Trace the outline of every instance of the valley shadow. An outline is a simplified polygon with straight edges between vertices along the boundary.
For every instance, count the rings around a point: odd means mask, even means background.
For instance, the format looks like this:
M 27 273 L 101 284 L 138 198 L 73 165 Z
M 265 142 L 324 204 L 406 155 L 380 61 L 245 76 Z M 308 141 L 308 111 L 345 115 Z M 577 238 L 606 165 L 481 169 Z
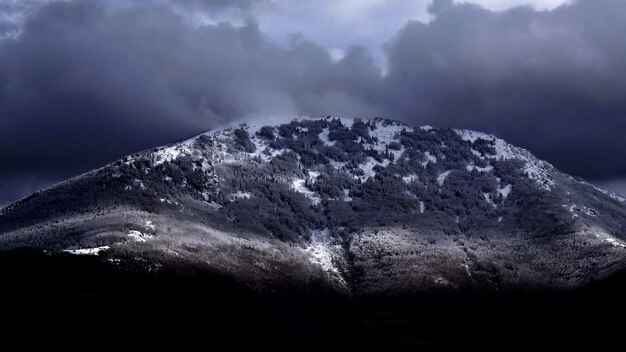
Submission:
M 2 327 L 5 337 L 15 333 L 44 334 L 58 338 L 92 337 L 97 340 L 111 336 L 158 341 L 183 337 L 186 342 L 201 341 L 212 346 L 297 346 L 309 348 L 317 346 L 351 346 L 376 347 L 411 346 L 423 350 L 495 350 L 600 347 L 619 342 L 623 333 L 626 314 L 626 274 L 619 274 L 576 290 L 563 291 L 511 290 L 505 291 L 432 291 L 407 295 L 389 294 L 367 297 L 342 295 L 323 287 L 290 287 L 288 283 L 278 284 L 269 289 L 251 288 L 230 278 L 182 263 L 171 262 L 161 266 L 134 257 L 118 262 L 94 256 L 80 256 L 64 254 L 48 254 L 32 251 L 0 252 L 0 297 L 2 301 Z

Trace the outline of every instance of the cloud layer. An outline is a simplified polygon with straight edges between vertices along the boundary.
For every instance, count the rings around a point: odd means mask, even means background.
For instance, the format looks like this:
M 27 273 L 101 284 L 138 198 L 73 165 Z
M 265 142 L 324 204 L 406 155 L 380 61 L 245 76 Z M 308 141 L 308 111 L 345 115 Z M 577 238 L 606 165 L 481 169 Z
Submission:
M 438 0 L 429 6 L 431 22 L 408 22 L 387 41 L 384 54 L 387 67 L 381 67 L 369 43 L 344 49 L 340 61 L 324 41 L 296 35 L 278 43 L 253 16 L 264 8 L 281 4 L 247 0 L 235 2 L 197 0 L 193 2 L 164 1 L 125 3 L 88 1 L 30 3 L 19 30 L 13 22 L 0 15 L 0 72 L 0 205 L 41 187 L 135 151 L 189 136 L 221 123 L 242 117 L 290 113 L 318 115 L 374 116 L 381 115 L 413 123 L 478 129 L 493 133 L 529 149 L 567 172 L 589 178 L 626 177 L 626 143 L 622 136 L 626 128 L 626 101 L 620 97 L 626 86 L 626 45 L 620 36 L 626 32 L 626 3 L 619 0 L 584 0 L 546 12 L 524 7 L 495 12 L 473 5 Z M 241 21 L 199 25 L 188 18 L 190 7 L 196 13 L 217 14 L 236 10 Z
M 386 79 L 388 92 L 394 92 L 387 100 L 390 113 L 405 118 L 417 117 L 437 125 L 465 127 L 494 132 L 514 143 L 524 146 L 569 172 L 586 177 L 626 175 L 626 144 L 619 131 L 626 130 L 626 106 L 622 95 L 626 84 L 626 72 L 622 68 L 626 60 L 626 43 L 621 38 L 626 31 L 626 2 L 615 0 L 581 1 L 573 5 L 561 7 L 549 12 L 538 12 L 528 8 L 518 8 L 503 12 L 491 12 L 472 5 L 451 5 L 446 1 L 437 1 L 433 7 L 436 19 L 427 25 L 415 22 L 404 27 L 389 44 L 389 75 Z

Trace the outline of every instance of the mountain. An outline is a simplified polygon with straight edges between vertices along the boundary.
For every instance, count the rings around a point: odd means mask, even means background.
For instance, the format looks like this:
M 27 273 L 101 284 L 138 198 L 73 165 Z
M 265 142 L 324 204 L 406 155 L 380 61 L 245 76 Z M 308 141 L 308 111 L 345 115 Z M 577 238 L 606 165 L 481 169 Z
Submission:
M 474 131 L 415 127 L 386 119 L 297 118 L 276 122 L 240 121 L 179 143 L 137 153 L 32 195 L 0 211 L 0 248 L 5 251 L 29 248 L 53 254 L 95 255 L 122 267 L 126 259 L 141 257 L 157 269 L 168 262 L 198 265 L 260 290 L 286 286 L 311 286 L 358 296 L 418 292 L 435 288 L 476 288 L 499 289 L 532 288 L 574 288 L 620 271 L 626 262 L 626 202 L 621 198 L 565 174 L 528 152 L 493 136 Z
M 626 293 L 626 200 L 565 174 L 528 152 L 493 136 L 473 131 L 408 126 L 388 119 L 296 118 L 239 121 L 178 143 L 137 153 L 29 196 L 0 211 L 0 295 L 4 323 L 19 332 L 48 332 L 57 336 L 93 336 L 94 331 L 133 338 L 148 336 L 182 336 L 176 342 L 208 337 L 212 344 L 287 344 L 368 346 L 410 345 L 425 350 L 455 350 L 515 347 L 579 346 L 583 336 L 596 348 L 605 340 L 596 336 L 618 336 L 626 307 L 623 297 Z

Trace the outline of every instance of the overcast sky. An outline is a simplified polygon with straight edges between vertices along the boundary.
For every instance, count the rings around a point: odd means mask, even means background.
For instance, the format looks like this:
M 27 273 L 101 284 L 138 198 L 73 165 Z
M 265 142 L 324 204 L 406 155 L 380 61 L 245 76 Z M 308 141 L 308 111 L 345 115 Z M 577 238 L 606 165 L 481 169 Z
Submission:
M 364 0 L 332 1 L 244 0 L 0 1 L 0 207 L 38 189 L 96 167 L 130 153 L 184 138 L 237 118 L 281 114 L 333 115 L 370 117 L 383 116 L 414 124 L 476 129 L 495 134 L 529 150 L 567 172 L 626 194 L 626 99 L 622 96 L 626 90 L 626 0 L 514 0 L 438 1 Z

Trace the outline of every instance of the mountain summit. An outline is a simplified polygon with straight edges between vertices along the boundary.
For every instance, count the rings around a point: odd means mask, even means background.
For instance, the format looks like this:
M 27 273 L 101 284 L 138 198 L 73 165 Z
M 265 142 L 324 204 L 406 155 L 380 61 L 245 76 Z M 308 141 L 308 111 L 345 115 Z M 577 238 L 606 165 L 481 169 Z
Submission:
M 158 268 L 173 261 L 194 265 L 229 276 L 244 284 L 265 289 L 282 285 L 309 285 L 357 295 L 415 292 L 435 288 L 464 288 L 577 287 L 621 270 L 626 262 L 626 204 L 623 199 L 563 173 L 528 152 L 491 135 L 472 131 L 410 126 L 386 119 L 298 118 L 276 123 L 254 121 L 238 122 L 176 144 L 140 152 L 27 197 L 0 211 L 0 250 L 31 248 L 55 255 L 94 255 L 121 266 L 127 258 L 141 258 Z

